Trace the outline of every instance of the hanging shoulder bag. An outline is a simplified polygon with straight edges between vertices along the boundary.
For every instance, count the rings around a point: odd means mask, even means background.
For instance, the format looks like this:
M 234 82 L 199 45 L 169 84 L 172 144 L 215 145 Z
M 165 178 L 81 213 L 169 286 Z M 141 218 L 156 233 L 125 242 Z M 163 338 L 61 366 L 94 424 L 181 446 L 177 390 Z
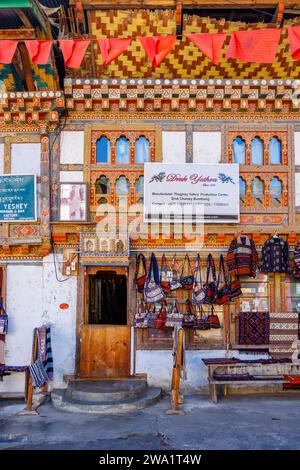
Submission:
M 168 327 L 166 327 L 167 311 L 167 304 L 166 300 L 163 300 L 161 308 L 159 313 L 155 321 L 155 328 L 158 329 L 164 330 Z
M 155 328 L 155 322 L 157 318 L 158 314 L 156 310 L 155 304 L 153 304 L 153 308 L 151 309 L 149 304 L 147 307 L 146 312 L 146 316 L 145 325 L 149 328 Z
M 231 300 L 241 296 L 242 294 L 241 284 L 240 283 L 239 277 L 236 273 L 236 277 L 233 279 L 231 275 L 229 284 L 230 288 L 230 298 Z
M 178 272 L 176 268 L 176 254 L 173 256 L 171 269 L 172 273 L 172 279 L 170 282 L 170 291 L 174 291 L 178 289 L 182 288 L 182 285 L 179 278 Z
M 195 322 L 193 328 L 195 329 L 202 330 L 206 330 L 210 329 L 210 324 L 208 323 L 207 316 L 204 312 L 202 306 L 198 306 L 198 310 L 196 315 L 195 316 Z
M 214 303 L 217 292 L 217 282 L 215 265 L 214 260 L 211 254 L 209 254 L 207 258 L 207 263 L 206 282 L 204 286 L 205 294 L 204 304 L 208 304 L 210 305 Z
M 192 302 L 193 304 L 198 306 L 203 304 L 206 296 L 206 294 L 205 290 L 203 286 L 201 272 L 201 265 L 199 253 L 197 256 L 195 272 L 194 273 L 193 289 L 192 296 Z
M 190 299 L 186 300 L 186 312 L 183 316 L 182 325 L 184 327 L 193 327 L 195 323 L 195 317 L 192 312 L 192 309 Z
M 154 253 L 152 253 L 150 259 L 149 269 L 147 273 L 147 276 L 144 288 L 144 299 L 146 303 L 154 303 L 164 298 L 164 293 L 160 285 L 159 278 L 159 273 L 156 258 Z
M 221 253 L 219 264 L 218 278 L 217 285 L 217 291 L 216 295 L 215 302 L 218 305 L 222 305 L 228 303 L 231 299 L 231 295 L 230 297 L 231 292 L 230 288 L 228 285 L 223 255 Z M 223 278 L 222 280 L 220 279 Z
M 143 293 L 144 287 L 146 280 L 147 276 L 146 263 L 145 257 L 143 254 L 139 254 L 137 258 L 136 267 L 136 287 L 139 293 Z
M 210 328 L 217 329 L 221 327 L 219 318 L 217 314 L 215 313 L 213 303 L 211 306 L 211 311 L 210 315 L 208 315 L 207 319 L 208 325 L 209 323 Z
M 134 326 L 137 328 L 145 328 L 148 326 L 147 323 L 147 312 L 144 308 L 143 310 L 143 306 L 142 302 L 139 302 L 138 306 L 138 310 L 135 316 L 134 322 Z
M 171 271 L 168 267 L 165 255 L 163 254 L 162 256 L 160 272 L 160 285 L 165 293 L 169 293 L 170 291 Z
M 186 253 L 183 263 L 182 268 L 181 278 L 180 281 L 183 289 L 188 290 L 193 289 L 194 277 L 191 272 L 191 269 L 189 257 Z
M 0 298 L 0 334 L 7 334 L 8 330 L 8 316 L 3 306 L 3 300 L 4 299 Z
M 171 312 L 169 312 L 167 313 L 166 322 L 166 327 L 174 328 L 176 326 L 182 327 L 183 314 L 179 311 L 177 300 L 175 300 Z

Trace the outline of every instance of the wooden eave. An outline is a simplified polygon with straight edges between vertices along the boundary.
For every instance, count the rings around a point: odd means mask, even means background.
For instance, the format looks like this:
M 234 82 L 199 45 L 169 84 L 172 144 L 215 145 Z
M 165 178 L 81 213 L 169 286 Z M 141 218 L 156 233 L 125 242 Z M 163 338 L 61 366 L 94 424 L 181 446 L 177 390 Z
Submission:
M 177 0 L 114 0 L 113 3 L 108 0 L 81 0 L 82 4 L 85 9 L 133 9 L 137 8 L 142 9 L 150 9 L 157 8 L 161 9 L 176 8 Z M 211 2 L 207 2 L 207 0 L 180 0 L 184 9 L 227 9 L 256 8 L 277 8 L 279 1 L 277 0 L 240 0 L 234 3 L 230 0 L 214 0 Z M 285 8 L 290 7 L 291 9 L 298 6 L 297 2 L 291 1 L 284 1 Z M 70 0 L 70 5 L 74 6 L 77 0 Z

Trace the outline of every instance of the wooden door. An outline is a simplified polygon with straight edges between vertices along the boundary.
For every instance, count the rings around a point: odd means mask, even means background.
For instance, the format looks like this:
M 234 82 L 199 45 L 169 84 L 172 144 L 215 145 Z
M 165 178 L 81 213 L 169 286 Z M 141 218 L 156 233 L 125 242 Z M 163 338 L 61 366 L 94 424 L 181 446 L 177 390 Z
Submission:
M 85 302 L 83 324 L 81 324 L 79 334 L 79 352 L 78 375 L 88 377 L 111 378 L 126 377 L 130 376 L 130 339 L 131 335 L 130 328 L 127 324 L 127 274 L 124 268 L 118 268 L 114 270 L 97 267 L 89 269 L 85 277 L 84 288 L 84 294 Z M 116 290 L 111 291 L 110 280 Z
M 109 378 L 125 377 L 130 375 L 130 326 L 106 325 L 83 325 L 81 334 L 80 363 L 79 374 L 83 376 L 96 377 L 111 377 Z

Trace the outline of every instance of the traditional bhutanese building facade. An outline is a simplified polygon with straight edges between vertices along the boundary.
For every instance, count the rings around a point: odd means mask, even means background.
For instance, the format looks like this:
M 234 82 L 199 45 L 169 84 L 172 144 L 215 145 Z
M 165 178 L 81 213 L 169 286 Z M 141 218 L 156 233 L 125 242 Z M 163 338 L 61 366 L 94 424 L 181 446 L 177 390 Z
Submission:
M 272 64 L 245 63 L 224 57 L 232 31 L 276 27 L 276 14 L 272 23 L 248 22 L 229 20 L 226 1 L 222 11 L 192 10 L 193 2 L 184 2 L 179 21 L 174 2 L 153 2 L 148 9 L 136 2 L 132 8 L 122 7 L 121 1 L 111 10 L 98 2 L 82 2 L 86 15 L 83 30 L 72 1 L 70 38 L 104 38 L 133 37 L 131 44 L 119 58 L 107 66 L 103 66 L 96 41 L 92 41 L 79 70 L 66 69 L 63 83 L 62 61 L 56 49 L 45 67 L 31 64 L 31 76 L 16 64 L 0 65 L 0 174 L 35 174 L 37 179 L 37 220 L 33 222 L 0 222 L 0 263 L 3 274 L 2 292 L 9 319 L 9 331 L 3 344 L 5 364 L 25 365 L 30 362 L 33 329 L 43 324 L 51 324 L 55 374 L 54 387 L 64 387 L 71 376 L 102 377 L 120 377 L 147 373 L 147 383 L 169 389 L 172 364 L 172 331 L 132 327 L 142 296 L 137 292 L 135 283 L 137 254 L 144 253 L 147 263 L 153 251 L 160 266 L 163 253 L 170 267 L 175 254 L 179 272 L 187 252 L 193 268 L 199 252 L 204 271 L 207 255 L 212 254 L 217 265 L 221 253 L 226 257 L 231 241 L 242 233 L 255 242 L 260 262 L 262 245 L 275 233 L 289 243 L 291 260 L 299 239 L 300 175 L 300 132 L 297 82 L 300 66 L 291 56 L 287 28 L 300 22 L 296 15 L 284 15 L 281 37 L 275 60 Z M 164 226 L 159 226 L 158 237 L 151 223 L 147 237 L 126 233 L 126 228 L 137 222 L 137 214 L 121 208 L 144 203 L 144 161 L 155 163 L 184 164 L 202 164 L 239 163 L 240 203 L 240 223 L 205 223 L 203 245 L 196 244 L 193 233 L 175 238 L 173 223 L 169 235 L 164 235 Z M 241 355 L 253 350 L 264 358 L 268 344 L 254 348 L 239 344 L 238 316 L 241 311 L 284 312 L 295 311 L 300 301 L 300 284 L 290 274 L 257 272 L 256 277 L 242 279 L 243 296 L 228 304 L 215 307 L 222 327 L 205 331 L 186 329 L 187 371 L 186 389 L 204 391 L 207 387 L 207 372 L 201 358 Z M 158 67 L 152 68 L 137 37 L 177 34 L 176 45 Z M 219 65 L 214 64 L 183 34 L 227 32 Z M 0 33 L 0 38 L 50 38 L 49 32 L 34 25 L 9 34 Z M 0 393 L 22 392 L 24 385 L 23 374 L 12 374 L 0 384 Z M 192 292 L 180 290 L 169 295 L 170 306 L 176 297 L 181 310 Z M 104 208 L 108 203 L 116 208 L 115 218 L 109 218 Z M 112 235 L 112 228 L 120 222 L 121 233 Z M 275 12 L 275 2 L 266 2 L 268 11 Z M 75 207 L 70 202 L 72 190 L 76 197 Z

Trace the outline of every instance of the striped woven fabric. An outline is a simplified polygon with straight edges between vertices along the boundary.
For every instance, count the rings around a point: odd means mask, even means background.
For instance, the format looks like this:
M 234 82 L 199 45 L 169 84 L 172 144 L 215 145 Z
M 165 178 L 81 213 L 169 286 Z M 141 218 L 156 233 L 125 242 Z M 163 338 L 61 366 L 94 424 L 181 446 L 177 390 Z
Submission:
M 298 338 L 299 326 L 299 314 L 296 312 L 291 313 L 285 312 L 279 313 L 270 313 L 270 345 L 269 352 L 272 357 L 291 357 L 293 350 L 291 346 L 293 341 Z

